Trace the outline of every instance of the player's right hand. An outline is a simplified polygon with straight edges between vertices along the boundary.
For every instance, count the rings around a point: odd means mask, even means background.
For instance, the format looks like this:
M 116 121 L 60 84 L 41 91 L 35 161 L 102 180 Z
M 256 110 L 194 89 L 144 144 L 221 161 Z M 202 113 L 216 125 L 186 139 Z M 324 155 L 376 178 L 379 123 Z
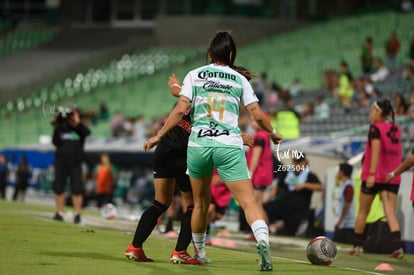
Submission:
M 148 140 L 144 143 L 144 151 L 149 151 L 151 149 L 160 142 L 160 137 L 157 135 L 153 137 Z

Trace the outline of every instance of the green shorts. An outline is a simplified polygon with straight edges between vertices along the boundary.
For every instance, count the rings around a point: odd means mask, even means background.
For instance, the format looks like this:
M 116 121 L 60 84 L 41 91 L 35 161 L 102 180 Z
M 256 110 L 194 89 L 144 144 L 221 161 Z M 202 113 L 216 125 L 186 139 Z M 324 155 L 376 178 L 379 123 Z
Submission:
M 249 178 L 249 176 L 246 158 L 244 150 L 240 148 L 207 147 L 188 147 L 187 154 L 187 168 L 189 176 L 195 178 L 203 178 L 212 175 L 214 167 L 215 165 L 220 176 L 224 182 L 229 182 L 247 179 Z

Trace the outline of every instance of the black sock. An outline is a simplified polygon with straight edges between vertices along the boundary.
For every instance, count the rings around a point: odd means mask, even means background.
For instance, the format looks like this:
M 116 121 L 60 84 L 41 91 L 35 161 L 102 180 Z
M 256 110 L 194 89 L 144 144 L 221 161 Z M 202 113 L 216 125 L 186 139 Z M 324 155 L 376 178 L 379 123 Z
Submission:
M 148 209 L 144 211 L 138 224 L 135 233 L 132 243 L 135 248 L 142 247 L 142 245 L 151 233 L 155 227 L 157 223 L 158 218 L 166 211 L 168 207 L 155 200 L 152 205 Z
M 187 250 L 188 247 L 192 239 L 191 222 L 191 218 L 193 210 L 193 206 L 189 206 L 183 216 L 181 220 L 181 225 L 179 234 L 175 250 L 180 251 Z
M 206 234 L 209 235 L 210 233 L 210 228 L 211 228 L 210 224 L 207 225 Z
M 393 231 L 395 232 L 390 232 L 392 241 L 392 246 L 394 251 L 399 249 L 402 248 L 401 235 L 400 231 Z
M 363 234 L 361 233 L 355 233 L 354 231 L 354 247 L 359 246 L 357 247 L 362 247 L 363 243 Z

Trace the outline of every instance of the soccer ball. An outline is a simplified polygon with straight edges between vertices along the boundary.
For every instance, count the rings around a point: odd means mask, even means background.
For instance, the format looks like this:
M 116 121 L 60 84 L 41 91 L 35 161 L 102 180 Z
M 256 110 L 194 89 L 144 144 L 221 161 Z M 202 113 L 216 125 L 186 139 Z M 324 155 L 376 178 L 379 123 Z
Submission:
M 103 205 L 101 209 L 101 215 L 106 219 L 115 219 L 117 214 L 117 209 L 113 204 L 109 203 Z
M 336 246 L 334 242 L 328 238 L 324 236 L 318 236 L 310 241 L 307 246 L 306 250 L 308 259 L 312 264 L 319 265 L 324 265 L 328 266 L 335 260 L 337 252 Z

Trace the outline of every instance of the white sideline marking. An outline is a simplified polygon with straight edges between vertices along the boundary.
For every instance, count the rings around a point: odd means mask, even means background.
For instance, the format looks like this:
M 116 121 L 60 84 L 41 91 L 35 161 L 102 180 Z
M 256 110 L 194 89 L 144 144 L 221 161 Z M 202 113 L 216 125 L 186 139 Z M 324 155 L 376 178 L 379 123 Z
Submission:
M 368 274 L 379 275 L 383 275 L 383 273 L 380 273 L 363 270 L 354 268 L 345 267 L 333 265 L 329 265 L 340 269 L 350 270 L 348 271 L 354 271 L 363 272 Z M 290 258 L 277 257 L 271 256 L 272 258 L 277 259 L 288 261 L 296 262 L 299 263 L 310 264 L 309 262 L 305 261 L 289 259 Z
M 340 269 L 342 269 L 351 271 L 355 271 L 369 274 L 376 275 L 384 275 L 384 273 L 381 273 L 369 271 L 353 268 L 339 266 L 333 265 L 329 265 Z M 281 260 L 294 262 L 304 264 L 310 264 L 308 261 L 296 260 L 288 258 L 273 256 L 270 257 L 273 259 L 277 259 Z M 232 250 L 233 252 L 237 252 L 243 254 L 254 254 L 252 253 L 251 253 L 243 251 Z M 218 247 L 217 249 L 219 249 Z

